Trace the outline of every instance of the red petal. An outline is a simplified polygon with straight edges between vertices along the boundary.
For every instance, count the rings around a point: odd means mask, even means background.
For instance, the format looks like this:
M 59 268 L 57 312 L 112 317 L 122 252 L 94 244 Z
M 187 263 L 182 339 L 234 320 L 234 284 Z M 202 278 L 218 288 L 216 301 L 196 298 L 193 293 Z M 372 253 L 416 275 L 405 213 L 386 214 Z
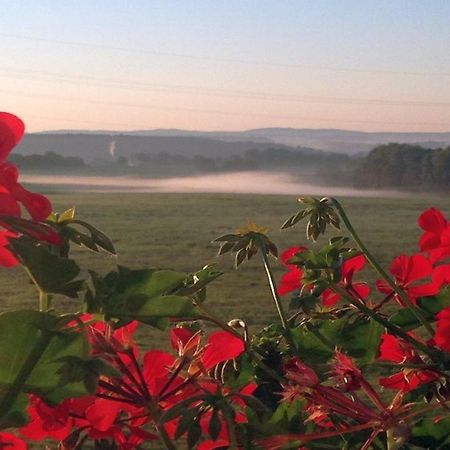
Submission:
M 419 241 L 419 247 L 421 251 L 425 251 L 433 249 L 438 247 L 441 245 L 440 234 L 428 232 L 424 232 Z
M 194 333 L 190 330 L 189 329 L 180 327 L 181 328 L 175 328 L 171 329 L 170 334 L 171 344 L 173 349 L 177 351 L 178 351 L 183 348 L 187 343 Z
M 290 292 L 294 291 L 299 290 L 302 284 L 301 283 L 302 271 L 296 267 L 295 267 L 281 277 L 279 287 L 278 285 L 277 291 L 279 295 L 284 295 Z
M 147 351 L 144 357 L 143 366 L 143 373 L 149 389 L 152 394 L 156 394 L 160 379 L 166 377 L 169 372 L 169 368 L 173 366 L 175 362 L 174 356 L 165 352 L 157 350 Z
M 217 440 L 215 441 L 209 440 L 203 442 L 198 446 L 198 450 L 212 450 L 217 449 L 228 448 L 229 444 L 229 442 L 225 440 Z
M 7 158 L 11 150 L 16 146 L 23 136 L 25 128 L 24 123 L 17 116 L 4 112 L 0 112 L 0 163 L 4 162 Z
M 420 297 L 424 297 L 436 295 L 439 291 L 439 287 L 437 284 L 433 283 L 427 283 L 429 284 L 425 284 L 408 288 L 407 293 L 408 295 L 414 303 L 416 303 L 416 299 Z
M 366 259 L 364 255 L 358 255 L 356 256 L 351 258 L 347 260 L 343 263 L 342 268 L 343 277 L 346 278 L 350 275 L 353 275 L 354 273 L 363 269 L 366 263 Z
M 441 240 L 441 245 L 444 246 L 450 246 L 450 226 L 448 225 L 442 232 L 440 236 Z
M 450 307 L 449 307 L 439 312 L 436 316 L 437 322 L 435 335 L 434 339 L 437 345 L 442 349 L 450 353 Z
M 7 192 L 0 192 L 0 215 L 9 216 L 20 217 L 21 213 L 20 207 L 16 200 Z
M 433 283 L 438 286 L 438 288 L 442 287 L 444 285 L 450 284 L 450 264 L 445 264 L 438 266 L 433 269 L 432 280 L 433 278 Z
M 359 282 L 352 285 L 353 289 L 354 289 L 361 299 L 365 300 L 369 295 L 371 291 L 370 287 L 367 284 L 363 282 Z
M 44 221 L 48 218 L 52 211 L 52 206 L 50 200 L 43 195 L 34 193 L 28 191 L 18 184 L 14 190 L 13 194 L 15 198 L 23 204 L 31 216 L 33 220 L 38 221 Z
M 432 266 L 429 260 L 424 256 L 420 254 L 410 256 L 402 255 L 395 258 L 391 266 L 391 271 L 399 283 L 403 285 L 406 285 L 415 281 L 431 275 L 432 271 Z
M 332 290 L 328 288 L 323 292 L 322 297 L 322 302 L 324 306 L 330 307 L 334 306 L 340 299 L 340 295 L 336 293 Z
M 7 433 L 3 432 L 5 433 L 0 433 L 0 448 L 8 450 L 26 450 L 27 446 L 25 442 L 21 439 L 14 435 L 10 433 Z
M 113 426 L 122 408 L 120 403 L 116 401 L 106 400 L 108 399 L 98 398 L 86 411 L 86 419 L 94 429 L 101 431 L 106 431 Z
M 245 346 L 243 340 L 226 331 L 219 331 L 210 335 L 202 358 L 203 365 L 207 371 L 221 362 L 233 359 L 240 355 L 245 350 Z
M 18 181 L 19 173 L 17 167 L 12 164 L 8 163 L 0 164 L 0 184 L 5 186 L 9 190 L 15 187 Z
M 447 222 L 444 216 L 441 211 L 435 208 L 430 208 L 425 211 L 419 216 L 418 223 L 420 227 L 426 231 L 435 232 L 433 233 L 438 233 L 446 226 Z
M 294 247 L 291 247 L 287 249 L 281 254 L 280 258 L 281 262 L 285 265 L 290 265 L 289 262 L 296 254 L 302 251 L 306 251 L 306 247 L 298 246 Z
M 377 280 L 376 282 L 376 286 L 378 291 L 387 295 L 387 294 L 391 294 L 393 291 L 391 287 L 389 286 L 385 280 Z
M 399 340 L 394 336 L 386 333 L 382 335 L 382 341 L 380 347 L 380 355 L 378 359 L 381 360 L 394 362 L 401 363 L 408 357 L 404 350 Z

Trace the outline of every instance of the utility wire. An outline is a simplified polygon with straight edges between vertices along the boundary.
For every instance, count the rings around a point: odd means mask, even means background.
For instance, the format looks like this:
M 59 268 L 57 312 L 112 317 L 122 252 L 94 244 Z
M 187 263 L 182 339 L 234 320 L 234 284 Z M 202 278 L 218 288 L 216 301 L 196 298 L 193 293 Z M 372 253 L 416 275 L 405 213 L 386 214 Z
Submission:
M 60 82 L 78 85 L 90 85 L 142 91 L 150 91 L 189 94 L 230 98 L 241 98 L 268 101 L 275 101 L 301 103 L 317 103 L 350 105 L 381 106 L 420 107 L 429 107 L 446 108 L 450 107 L 450 102 L 442 101 L 424 101 L 390 100 L 367 98 L 312 96 L 292 95 L 288 94 L 235 90 L 215 88 L 203 88 L 185 85 L 173 85 L 149 83 L 135 80 L 121 80 L 80 75 L 76 75 L 27 69 L 18 70 L 0 67 L 0 77 L 18 79 L 29 79 L 33 81 Z M 43 79 L 36 78 L 43 77 Z
M 143 104 L 123 102 L 115 102 L 76 97 L 61 96 L 57 96 L 45 94 L 38 94 L 21 91 L 13 91 L 0 89 L 0 92 L 9 95 L 29 98 L 46 99 L 58 101 L 75 102 L 86 104 L 100 105 L 138 109 L 143 109 L 172 112 L 181 111 L 195 113 L 230 116 L 262 118 L 290 120 L 310 120 L 326 122 L 374 124 L 387 125 L 411 125 L 416 126 L 420 125 L 435 126 L 448 126 L 448 122 L 443 123 L 417 122 L 378 121 L 374 120 L 344 119 L 331 119 L 308 116 L 288 115 L 276 115 L 260 113 L 249 113 L 218 110 L 190 108 L 184 107 L 169 107 L 162 105 Z
M 335 72 L 350 73 L 360 73 L 398 75 L 419 76 L 439 76 L 450 77 L 450 72 L 422 71 L 404 71 L 381 69 L 372 68 L 370 69 L 362 69 L 334 67 L 328 66 L 313 66 L 301 63 L 291 63 L 244 59 L 237 58 L 219 57 L 207 55 L 200 55 L 170 52 L 166 52 L 141 48 L 134 48 L 118 46 L 113 46 L 95 43 L 44 38 L 35 36 L 0 32 L 0 37 L 12 39 L 47 43 L 56 45 L 81 47 L 95 49 L 110 50 L 116 52 L 121 52 L 147 54 L 157 56 L 188 59 L 192 60 L 207 61 L 223 63 L 234 63 L 248 65 L 277 67 L 296 68 L 307 70 Z

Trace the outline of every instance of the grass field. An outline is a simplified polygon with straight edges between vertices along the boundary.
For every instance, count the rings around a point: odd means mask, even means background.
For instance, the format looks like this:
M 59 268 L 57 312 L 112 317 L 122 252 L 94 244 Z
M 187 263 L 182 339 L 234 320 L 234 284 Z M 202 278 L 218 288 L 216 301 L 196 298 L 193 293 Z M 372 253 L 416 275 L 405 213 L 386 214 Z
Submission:
M 303 224 L 287 231 L 279 231 L 280 226 L 287 217 L 299 208 L 295 197 L 210 194 L 64 194 L 49 194 L 58 212 L 76 204 L 78 217 L 97 226 L 114 239 L 119 255 L 117 259 L 106 255 L 93 254 L 84 248 L 76 251 L 82 266 L 102 271 L 111 270 L 116 263 L 135 268 L 149 267 L 170 268 L 189 272 L 197 270 L 207 263 L 217 263 L 226 274 L 211 285 L 208 295 L 209 307 L 226 320 L 238 317 L 245 320 L 251 325 L 263 325 L 275 316 L 274 311 L 263 270 L 257 258 L 245 264 L 236 272 L 232 267 L 232 259 L 228 256 L 216 258 L 217 246 L 210 242 L 216 237 L 227 232 L 231 232 L 251 221 L 270 227 L 271 236 L 281 249 L 293 245 L 306 244 Z M 440 207 L 445 212 L 450 209 L 450 199 L 439 197 L 395 199 L 340 198 L 354 225 L 367 244 L 386 267 L 395 254 L 415 252 L 420 231 L 415 221 L 420 212 L 430 206 Z M 1 271 L 0 309 L 35 307 L 37 303 L 35 292 L 21 268 Z M 76 300 L 59 299 L 54 303 L 55 309 L 78 310 L 79 306 Z M 152 339 L 160 340 L 161 334 L 151 332 Z M 277 275 L 281 274 L 280 265 L 274 260 Z

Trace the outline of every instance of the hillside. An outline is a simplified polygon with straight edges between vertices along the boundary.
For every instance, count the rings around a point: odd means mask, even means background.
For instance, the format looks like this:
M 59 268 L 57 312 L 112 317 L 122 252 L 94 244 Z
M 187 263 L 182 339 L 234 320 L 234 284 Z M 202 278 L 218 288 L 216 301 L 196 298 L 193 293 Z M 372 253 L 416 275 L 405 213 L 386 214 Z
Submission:
M 161 141 L 151 141 L 157 146 L 163 147 L 163 151 L 173 145 L 177 150 L 180 146 L 188 148 L 197 145 L 204 150 L 208 145 L 219 142 L 233 143 L 234 150 L 230 151 L 230 147 L 214 144 L 218 148 L 217 153 L 208 153 L 209 156 L 215 156 L 224 152 L 239 154 L 243 148 L 248 149 L 250 143 L 264 149 L 264 145 L 277 144 L 294 147 L 300 146 L 334 152 L 351 154 L 366 153 L 376 146 L 396 142 L 421 145 L 430 148 L 445 147 L 450 145 L 450 132 L 439 133 L 429 132 L 368 132 L 333 129 L 262 128 L 261 128 L 244 131 L 196 131 L 173 129 L 140 130 L 123 132 L 117 131 L 77 131 L 65 130 L 33 134 L 32 136 L 60 136 L 64 135 L 101 136 L 116 137 L 123 136 L 165 138 Z M 175 141 L 165 140 L 169 138 Z M 197 139 L 202 139 L 201 143 Z
M 108 160 L 119 156 L 128 157 L 138 154 L 156 155 L 161 153 L 178 154 L 186 157 L 205 156 L 213 158 L 220 157 L 226 157 L 243 154 L 249 150 L 258 150 L 263 151 L 275 146 L 270 142 L 232 142 L 202 137 L 184 136 L 153 136 L 110 134 L 95 134 L 62 133 L 58 134 L 28 134 L 17 148 L 17 152 L 23 155 L 40 154 L 48 152 L 54 152 L 64 156 L 78 156 L 88 163 L 100 160 Z M 311 148 L 303 148 L 298 150 L 312 153 L 316 151 Z M 277 148 L 282 149 L 297 150 L 281 144 Z

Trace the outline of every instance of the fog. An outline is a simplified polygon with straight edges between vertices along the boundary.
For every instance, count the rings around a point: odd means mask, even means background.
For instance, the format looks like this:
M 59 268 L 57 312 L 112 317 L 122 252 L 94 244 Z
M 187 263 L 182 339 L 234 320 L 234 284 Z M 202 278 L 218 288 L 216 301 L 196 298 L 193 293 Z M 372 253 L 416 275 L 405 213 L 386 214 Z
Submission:
M 391 190 L 366 190 L 343 187 L 336 187 L 302 182 L 296 177 L 285 173 L 263 172 L 255 172 L 249 171 L 195 176 L 151 179 L 135 177 L 107 176 L 40 175 L 34 174 L 23 174 L 20 180 L 31 185 L 36 184 L 49 186 L 65 191 L 116 192 L 165 193 L 228 193 L 310 195 L 376 197 L 400 197 L 408 195 L 403 192 Z

